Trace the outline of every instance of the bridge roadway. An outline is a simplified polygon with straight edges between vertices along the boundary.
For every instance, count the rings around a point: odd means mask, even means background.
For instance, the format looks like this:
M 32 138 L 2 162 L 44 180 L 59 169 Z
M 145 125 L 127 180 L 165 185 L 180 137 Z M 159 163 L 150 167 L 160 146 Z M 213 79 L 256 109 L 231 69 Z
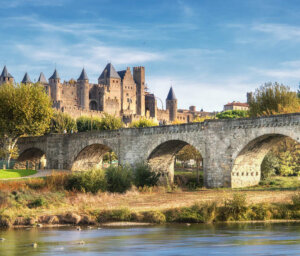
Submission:
M 18 145 L 20 153 L 18 166 L 23 167 L 30 162 L 45 162 L 45 168 L 52 169 L 84 170 L 100 164 L 103 155 L 111 149 L 116 153 L 121 164 L 133 164 L 147 161 L 154 169 L 162 172 L 162 177 L 172 182 L 174 174 L 174 155 L 187 144 L 194 146 L 201 154 L 203 159 L 204 183 L 206 187 L 241 187 L 255 185 L 260 181 L 260 166 L 263 159 L 271 147 L 288 137 L 300 143 L 300 113 L 275 116 L 229 120 L 208 120 L 201 123 L 194 123 L 143 128 L 127 128 L 111 131 L 97 131 L 69 134 L 52 134 L 40 137 L 25 137 L 20 139 Z

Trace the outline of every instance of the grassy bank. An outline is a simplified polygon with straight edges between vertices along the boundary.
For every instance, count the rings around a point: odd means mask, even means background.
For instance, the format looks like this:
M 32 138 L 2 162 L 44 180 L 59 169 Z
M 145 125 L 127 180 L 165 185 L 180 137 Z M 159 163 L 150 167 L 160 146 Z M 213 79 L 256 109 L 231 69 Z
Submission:
M 158 223 L 187 222 L 195 222 L 199 223 L 206 222 L 233 221 L 258 220 L 287 220 L 300 218 L 300 200 L 299 191 L 288 190 L 242 191 L 226 189 L 211 190 L 207 189 L 188 191 L 176 188 L 172 190 L 164 187 L 148 187 L 140 188 L 132 187 L 124 193 L 112 193 L 107 191 L 84 192 L 85 186 L 70 190 L 66 189 L 67 185 L 74 184 L 70 180 L 74 182 L 74 177 L 77 184 L 86 184 L 75 175 L 70 179 L 70 175 L 57 174 L 48 177 L 0 182 L 0 222 L 1 226 L 20 225 L 33 225 L 37 223 L 48 224 L 95 224 L 114 221 L 129 221 Z M 93 179 L 93 186 L 89 187 L 91 191 L 97 184 L 101 187 L 108 185 L 100 183 L 101 179 L 97 180 Z
M 23 177 L 35 174 L 38 172 L 35 170 L 29 170 L 19 169 L 21 170 L 15 169 L 4 169 L 6 170 L 0 169 L 0 179 L 4 179 L 15 178 Z

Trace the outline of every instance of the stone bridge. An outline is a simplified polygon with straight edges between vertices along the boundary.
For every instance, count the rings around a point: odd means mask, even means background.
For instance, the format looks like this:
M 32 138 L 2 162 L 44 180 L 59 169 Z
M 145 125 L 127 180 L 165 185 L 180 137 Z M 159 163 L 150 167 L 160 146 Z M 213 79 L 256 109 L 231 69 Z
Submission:
M 95 131 L 71 134 L 52 134 L 40 137 L 28 137 L 20 139 L 18 146 L 20 151 L 19 163 L 35 160 L 40 161 L 42 157 L 46 158 L 46 169 L 55 169 L 84 170 L 100 163 L 104 153 L 113 150 L 117 155 L 120 164 L 134 164 L 138 162 L 147 161 L 155 170 L 159 170 L 172 181 L 174 173 L 174 155 L 187 144 L 194 146 L 201 154 L 203 159 L 204 183 L 206 187 L 239 187 L 255 185 L 260 181 L 260 164 L 270 148 L 283 139 L 288 137 L 300 143 L 300 113 L 290 114 L 257 118 L 250 118 L 231 120 L 208 120 L 201 123 L 193 123 L 177 125 L 142 128 L 129 128 L 112 131 Z

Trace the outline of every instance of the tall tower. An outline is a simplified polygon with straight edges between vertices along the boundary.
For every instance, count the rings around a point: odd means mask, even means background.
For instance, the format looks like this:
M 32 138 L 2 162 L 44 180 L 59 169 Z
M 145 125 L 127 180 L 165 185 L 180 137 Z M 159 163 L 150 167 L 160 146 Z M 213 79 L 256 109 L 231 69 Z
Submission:
M 55 103 L 61 101 L 62 87 L 61 83 L 60 82 L 60 78 L 58 73 L 56 69 L 55 70 L 53 74 L 49 79 L 49 83 L 51 92 L 51 97 Z
M 169 111 L 169 117 L 170 121 L 175 121 L 177 116 L 177 100 L 174 92 L 172 87 L 171 87 L 168 94 L 166 101 L 166 109 L 170 110 Z
M 145 68 L 140 66 L 141 67 L 134 67 L 133 70 L 133 77 L 137 87 L 136 95 L 137 101 L 137 105 L 136 110 L 137 108 L 137 114 L 143 116 L 145 115 Z
M 26 84 L 31 84 L 32 82 L 27 72 L 26 72 L 21 83 Z
M 0 85 L 6 83 L 13 83 L 14 80 L 12 75 L 8 72 L 6 66 L 4 66 L 3 70 L 0 76 Z
M 83 69 L 80 76 L 77 81 L 77 93 L 79 101 L 79 105 L 84 109 L 89 110 L 89 79 L 84 68 Z

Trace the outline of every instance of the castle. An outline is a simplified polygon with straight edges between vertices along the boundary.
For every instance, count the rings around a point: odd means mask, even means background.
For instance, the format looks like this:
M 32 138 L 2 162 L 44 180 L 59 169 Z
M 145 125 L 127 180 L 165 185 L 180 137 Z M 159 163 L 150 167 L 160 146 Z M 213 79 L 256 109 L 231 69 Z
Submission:
M 176 121 L 184 123 L 191 122 L 197 117 L 211 115 L 212 113 L 202 111 L 196 111 L 195 106 L 191 106 L 188 110 L 178 109 L 178 103 L 172 86 L 170 89 L 166 99 L 166 109 L 159 109 L 157 106 L 157 97 L 153 94 L 148 92 L 145 83 L 145 67 L 133 67 L 133 73 L 129 67 L 125 70 L 117 72 L 112 64 L 108 63 L 99 77 L 96 84 L 91 83 L 84 68 L 77 80 L 73 80 L 61 82 L 60 77 L 56 69 L 51 77 L 47 80 L 44 74 L 41 72 L 37 82 L 44 86 L 47 93 L 51 98 L 53 102 L 53 107 L 58 110 L 69 114 L 75 118 L 82 116 L 101 116 L 105 113 L 121 117 L 125 123 L 129 123 L 144 116 L 156 120 L 161 124 L 168 124 Z M 4 83 L 14 83 L 14 78 L 7 70 L 5 65 L 0 77 L 0 85 Z M 28 74 L 26 72 L 21 83 L 26 84 L 31 84 L 32 82 Z

